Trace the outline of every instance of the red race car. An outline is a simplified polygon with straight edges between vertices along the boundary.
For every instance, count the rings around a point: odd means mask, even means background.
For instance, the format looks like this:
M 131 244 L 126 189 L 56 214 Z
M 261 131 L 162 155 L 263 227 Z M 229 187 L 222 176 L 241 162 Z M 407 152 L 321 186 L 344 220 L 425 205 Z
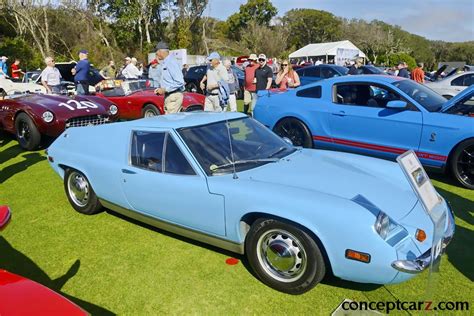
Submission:
M 60 135 L 66 128 L 101 124 L 115 121 L 118 117 L 118 107 L 110 101 L 96 96 L 80 96 L 70 97 L 63 95 L 25 94 L 9 96 L 0 101 L 0 128 L 10 133 L 15 134 L 21 147 L 27 150 L 37 149 L 45 138 L 54 138 Z
M 88 315 L 88 313 L 72 302 L 54 291 L 40 284 L 28 279 L 1 269 L 0 270 L 0 315 Z M 10 209 L 6 206 L 0 206 L 0 231 L 8 224 L 11 217 Z
M 164 96 L 154 94 L 154 88 L 150 87 L 149 81 L 145 80 L 132 80 L 128 81 L 116 80 L 104 80 L 99 87 L 100 91 L 96 95 L 112 102 L 119 107 L 119 119 L 136 119 L 164 114 Z M 197 93 L 185 92 L 184 95 L 182 110 L 183 112 L 203 110 L 205 100 L 205 96 Z

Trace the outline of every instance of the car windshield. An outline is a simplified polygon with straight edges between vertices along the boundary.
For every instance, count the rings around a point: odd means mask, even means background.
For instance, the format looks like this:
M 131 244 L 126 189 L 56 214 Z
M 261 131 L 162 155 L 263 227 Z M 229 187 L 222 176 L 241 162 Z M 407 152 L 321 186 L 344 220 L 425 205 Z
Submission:
M 252 118 L 244 118 L 226 121 L 222 121 L 204 125 L 179 129 L 178 132 L 208 176 L 214 175 L 232 173 L 234 166 L 236 171 L 242 171 L 254 168 L 267 163 L 275 162 L 284 157 L 297 150 Z
M 147 80 L 132 80 L 128 81 L 123 81 L 122 83 L 122 87 L 126 95 L 132 93 L 136 91 L 143 90 L 150 88 L 149 84 L 148 84 Z
M 349 69 L 342 66 L 332 66 L 336 71 L 343 75 L 347 75 L 347 72 L 348 74 Z
M 416 82 L 411 80 L 402 80 L 391 83 L 409 96 L 416 101 L 428 111 L 431 112 L 438 112 L 442 107 L 446 101 L 446 99 L 432 90 L 427 87 Z

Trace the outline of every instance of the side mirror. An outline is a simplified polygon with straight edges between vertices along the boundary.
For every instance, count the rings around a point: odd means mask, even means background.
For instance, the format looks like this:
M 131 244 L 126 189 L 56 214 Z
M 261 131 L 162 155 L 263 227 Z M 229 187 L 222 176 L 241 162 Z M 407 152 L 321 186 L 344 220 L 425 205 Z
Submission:
M 386 106 L 386 108 L 397 109 L 405 109 L 407 107 L 407 103 L 404 101 L 395 100 L 393 101 L 389 101 Z
M 11 212 L 8 206 L 4 205 L 2 206 L 0 206 L 0 230 L 2 230 L 6 227 L 9 222 L 11 218 Z
M 292 146 L 294 146 L 292 141 L 288 138 L 286 137 L 281 138 L 288 144 Z

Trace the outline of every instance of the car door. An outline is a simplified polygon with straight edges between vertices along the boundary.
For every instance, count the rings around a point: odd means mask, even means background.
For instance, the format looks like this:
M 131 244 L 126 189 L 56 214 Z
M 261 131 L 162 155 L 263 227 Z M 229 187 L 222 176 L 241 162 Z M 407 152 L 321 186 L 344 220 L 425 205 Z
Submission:
M 145 213 L 159 219 L 196 230 L 212 234 L 225 236 L 224 211 L 224 196 L 209 193 L 206 177 L 196 165 L 188 151 L 184 150 L 179 139 L 169 131 L 145 130 L 136 130 L 132 132 L 130 144 L 129 161 L 121 170 L 123 179 L 122 184 L 124 194 L 131 208 L 141 213 Z
M 388 102 L 397 100 L 406 101 L 400 94 L 387 86 L 380 84 L 355 82 L 333 85 L 333 100 L 329 117 L 330 132 L 332 137 L 332 146 L 341 149 L 366 154 L 389 158 L 393 158 L 409 149 L 418 150 L 422 131 L 422 113 L 414 106 L 408 103 L 406 109 L 394 109 L 385 107 Z
M 452 89 L 454 94 L 457 94 L 471 85 L 474 84 L 474 73 L 469 73 L 471 74 L 465 74 L 458 77 L 450 81 L 450 89 Z

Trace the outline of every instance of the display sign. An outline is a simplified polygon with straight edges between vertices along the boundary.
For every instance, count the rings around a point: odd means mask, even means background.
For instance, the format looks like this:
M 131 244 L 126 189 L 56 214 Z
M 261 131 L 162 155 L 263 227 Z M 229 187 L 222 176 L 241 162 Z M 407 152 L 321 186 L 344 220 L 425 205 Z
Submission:
M 336 65 L 343 66 L 347 65 L 348 62 L 351 61 L 355 60 L 359 55 L 359 50 L 357 49 L 349 49 L 339 48 L 336 50 L 335 63 Z
M 410 183 L 420 199 L 427 213 L 430 214 L 435 206 L 442 201 L 442 200 L 434 188 L 431 181 L 425 171 L 414 151 L 410 150 L 401 155 L 397 157 L 397 161 L 402 168 Z

